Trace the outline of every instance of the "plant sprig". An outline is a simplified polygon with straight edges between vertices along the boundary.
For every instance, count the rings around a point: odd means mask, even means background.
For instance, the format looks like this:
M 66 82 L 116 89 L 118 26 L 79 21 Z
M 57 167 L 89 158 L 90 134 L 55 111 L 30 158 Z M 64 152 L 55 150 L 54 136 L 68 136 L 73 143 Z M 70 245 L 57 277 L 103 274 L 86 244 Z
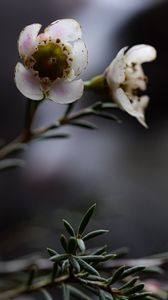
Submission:
M 110 276 L 104 275 L 108 273 L 100 271 L 105 262 L 111 262 L 118 256 L 113 253 L 108 252 L 106 247 L 104 246 L 95 250 L 87 249 L 86 244 L 87 240 L 108 232 L 108 230 L 100 229 L 86 233 L 86 229 L 96 206 L 94 203 L 87 211 L 84 215 L 76 231 L 71 224 L 67 220 L 63 219 L 66 235 L 61 234 L 60 241 L 63 249 L 63 253 L 58 253 L 55 249 L 47 248 L 49 259 L 53 264 L 50 270 L 44 275 L 38 275 L 37 266 L 33 266 L 27 272 L 27 281 L 19 284 L 13 289 L 0 290 L 0 300 L 6 300 L 13 299 L 18 296 L 36 291 L 41 291 L 47 300 L 55 299 L 50 295 L 49 286 L 61 288 L 63 297 L 64 300 L 70 300 L 72 295 L 77 299 L 89 300 L 93 299 L 93 296 L 100 300 L 130 300 L 139 299 L 150 300 L 152 295 L 144 290 L 144 285 L 136 275 L 139 271 L 144 271 L 145 267 L 143 266 L 131 267 L 121 266 L 115 268 Z
M 34 130 L 31 129 L 32 123 L 38 106 L 41 102 L 35 105 L 33 100 L 28 99 L 29 103 L 28 109 L 26 113 L 26 123 L 25 127 L 19 137 L 14 140 L 8 144 L 1 146 L 0 151 L 0 170 L 8 169 L 15 167 L 23 167 L 25 164 L 23 160 L 14 158 L 8 158 L 9 156 L 21 151 L 26 150 L 30 141 L 37 140 L 68 138 L 69 134 L 57 132 L 59 131 L 57 130 L 65 125 L 71 125 L 73 126 L 92 130 L 97 129 L 97 126 L 92 122 L 85 120 L 85 117 L 92 116 L 100 117 L 118 122 L 121 122 L 115 115 L 111 113 L 111 109 L 117 107 L 116 104 L 108 102 L 103 102 L 99 101 L 91 105 L 76 112 L 72 112 L 74 105 L 73 103 L 68 105 L 64 115 L 57 120 L 53 124 Z M 32 111 L 31 106 L 33 109 L 33 114 Z

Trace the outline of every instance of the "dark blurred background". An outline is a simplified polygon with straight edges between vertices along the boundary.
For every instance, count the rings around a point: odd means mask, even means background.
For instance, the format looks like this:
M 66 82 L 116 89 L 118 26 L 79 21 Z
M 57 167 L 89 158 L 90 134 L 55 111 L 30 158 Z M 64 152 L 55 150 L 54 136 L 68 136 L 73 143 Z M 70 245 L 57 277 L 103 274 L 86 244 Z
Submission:
M 71 219 L 75 225 L 84 211 L 92 203 L 97 202 L 97 210 L 92 227 L 101 226 L 111 230 L 108 238 L 104 237 L 103 241 L 107 240 L 112 249 L 127 245 L 130 249 L 130 256 L 140 257 L 168 250 L 167 230 L 168 188 L 167 182 L 168 168 L 168 160 L 167 156 L 168 144 L 167 132 L 168 128 L 167 79 L 168 62 L 167 58 L 168 42 L 168 2 L 159 0 L 38 0 L 0 0 L 0 7 L 1 43 L 0 50 L 1 64 L 0 68 L 1 80 L 0 137 L 0 143 L 9 141 L 17 136 L 23 127 L 26 101 L 16 88 L 13 79 L 13 70 L 18 59 L 17 46 L 17 41 L 19 33 L 23 27 L 34 22 L 40 22 L 44 27 L 53 21 L 60 18 L 75 18 L 81 23 L 84 33 L 84 38 L 89 50 L 89 65 L 82 78 L 86 79 L 100 73 L 104 70 L 122 46 L 143 43 L 151 44 L 157 48 L 158 58 L 156 62 L 145 65 L 145 71 L 149 77 L 148 93 L 152 99 L 146 114 L 146 118 L 150 129 L 146 130 L 133 118 L 121 112 L 117 112 L 123 122 L 122 126 L 106 120 L 94 119 L 100 130 L 90 131 L 69 127 L 65 127 L 61 130 L 72 135 L 69 139 L 32 143 L 24 156 L 27 163 L 27 168 L 0 172 L 0 197 L 1 201 L 0 218 L 0 255 L 3 260 L 27 254 L 33 251 L 45 251 L 46 246 L 59 247 L 57 240 L 57 235 L 62 229 L 61 218 Z M 34 126 L 51 123 L 55 118 L 63 113 L 65 107 L 47 101 L 40 107 L 35 120 Z M 80 106 L 93 102 L 96 97 L 91 92 L 76 104 Z M 95 245 L 101 245 L 99 239 Z

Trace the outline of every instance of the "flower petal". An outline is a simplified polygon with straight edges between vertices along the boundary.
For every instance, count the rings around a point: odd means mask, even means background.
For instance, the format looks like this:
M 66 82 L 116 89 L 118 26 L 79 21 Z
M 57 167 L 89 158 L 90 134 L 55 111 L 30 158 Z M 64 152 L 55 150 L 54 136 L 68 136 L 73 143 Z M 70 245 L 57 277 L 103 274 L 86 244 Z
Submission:
M 72 68 L 74 71 L 75 76 L 79 76 L 86 67 L 88 62 L 88 52 L 84 42 L 80 39 L 74 43 L 73 52 L 73 59 Z
M 33 51 L 35 47 L 36 43 L 36 39 L 41 27 L 41 24 L 34 24 L 26 26 L 20 34 L 18 42 L 18 50 L 21 57 L 27 56 L 32 54 Z
M 121 109 L 125 110 L 128 114 L 134 117 L 145 127 L 147 127 L 146 123 L 145 122 L 144 109 L 147 104 L 147 101 L 144 99 L 142 99 L 143 102 L 141 107 L 141 103 L 137 101 L 136 104 L 131 103 L 129 99 L 125 93 L 120 87 L 119 89 L 117 89 L 114 96 L 117 103 L 121 108 Z M 144 102 L 145 100 L 145 104 Z
M 124 82 L 125 78 L 125 67 L 126 69 L 125 60 L 125 56 L 124 54 L 127 48 L 128 47 L 125 47 L 120 50 L 115 58 L 110 65 L 107 70 L 107 81 L 112 81 L 113 83 L 120 84 Z M 110 82 L 109 83 L 110 85 Z
M 128 65 L 131 65 L 133 63 L 141 64 L 145 62 L 149 62 L 155 59 L 157 54 L 155 48 L 149 45 L 141 44 L 142 45 L 137 45 L 131 48 L 126 52 L 125 56 L 125 60 Z
M 44 43 L 48 42 L 48 35 L 45 33 L 40 33 L 37 37 L 36 42 L 37 40 L 37 44 L 46 44 Z
M 145 117 L 144 113 L 146 108 L 148 105 L 149 101 L 149 97 L 146 95 L 142 96 L 138 99 L 140 100 L 133 103 L 134 109 L 141 111 L 143 115 L 141 116 L 143 117 L 139 117 L 138 120 L 144 127 L 148 128 L 148 127 L 145 121 Z
M 83 82 L 81 79 L 70 82 L 63 80 L 58 80 L 54 83 L 49 92 L 49 96 L 48 97 L 49 99 L 54 101 L 57 103 L 64 104 L 71 103 L 78 99 L 82 97 L 84 86 Z
M 33 74 L 28 70 L 20 63 L 17 63 L 15 70 L 15 79 L 16 85 L 20 92 L 26 97 L 33 100 L 42 100 L 43 98 L 43 92 L 42 92 L 40 84 L 37 78 L 33 76 Z
M 52 23 L 45 29 L 45 33 L 52 39 L 57 40 L 55 39 L 59 39 L 62 41 L 73 41 L 78 39 L 81 38 L 82 35 L 81 28 L 78 22 L 72 19 L 61 19 L 63 20 L 58 20 Z

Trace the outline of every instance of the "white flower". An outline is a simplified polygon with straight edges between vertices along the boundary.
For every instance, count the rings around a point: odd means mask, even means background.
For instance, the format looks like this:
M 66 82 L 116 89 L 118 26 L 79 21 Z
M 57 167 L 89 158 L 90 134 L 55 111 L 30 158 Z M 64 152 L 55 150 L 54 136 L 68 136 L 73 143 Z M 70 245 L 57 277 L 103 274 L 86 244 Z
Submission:
M 106 70 L 105 73 L 108 85 L 110 89 L 114 101 L 118 104 L 120 108 L 124 110 L 132 116 L 134 116 L 143 126 L 148 127 L 145 121 L 145 117 L 144 113 L 149 101 L 148 95 L 138 96 L 137 92 L 138 90 L 145 91 L 147 78 L 144 74 L 141 64 L 147 62 L 154 60 L 156 57 L 156 51 L 154 47 L 147 45 L 141 44 L 143 45 L 137 45 L 127 50 L 127 47 L 121 49 L 115 58 Z
M 63 19 L 54 22 L 47 27 L 44 32 L 39 34 L 41 28 L 41 24 L 33 24 L 24 28 L 20 35 L 18 43 L 18 48 L 20 56 L 25 64 L 17 63 L 15 71 L 15 78 L 16 86 L 23 95 L 34 100 L 40 100 L 47 98 L 61 104 L 70 103 L 82 97 L 84 85 L 81 79 L 73 80 L 86 68 L 87 62 L 87 50 L 85 45 L 81 38 L 82 34 L 80 25 L 74 19 Z

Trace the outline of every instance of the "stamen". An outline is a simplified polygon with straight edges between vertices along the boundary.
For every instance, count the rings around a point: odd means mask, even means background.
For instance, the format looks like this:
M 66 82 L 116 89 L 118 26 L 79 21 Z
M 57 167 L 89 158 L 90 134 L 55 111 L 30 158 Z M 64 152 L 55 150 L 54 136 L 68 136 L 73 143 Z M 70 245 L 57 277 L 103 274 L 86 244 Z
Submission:
M 72 61 L 70 50 L 65 44 L 61 44 L 59 38 L 58 40 L 57 38 L 56 43 L 49 41 L 45 44 L 41 43 L 38 45 L 36 50 L 32 56 L 32 57 L 28 59 L 30 60 L 25 62 L 28 68 L 33 68 L 33 72 L 34 71 L 39 74 L 38 75 L 41 80 L 45 79 L 43 78 L 47 78 L 51 81 L 53 81 L 58 78 L 62 78 L 67 77 L 70 72 Z

